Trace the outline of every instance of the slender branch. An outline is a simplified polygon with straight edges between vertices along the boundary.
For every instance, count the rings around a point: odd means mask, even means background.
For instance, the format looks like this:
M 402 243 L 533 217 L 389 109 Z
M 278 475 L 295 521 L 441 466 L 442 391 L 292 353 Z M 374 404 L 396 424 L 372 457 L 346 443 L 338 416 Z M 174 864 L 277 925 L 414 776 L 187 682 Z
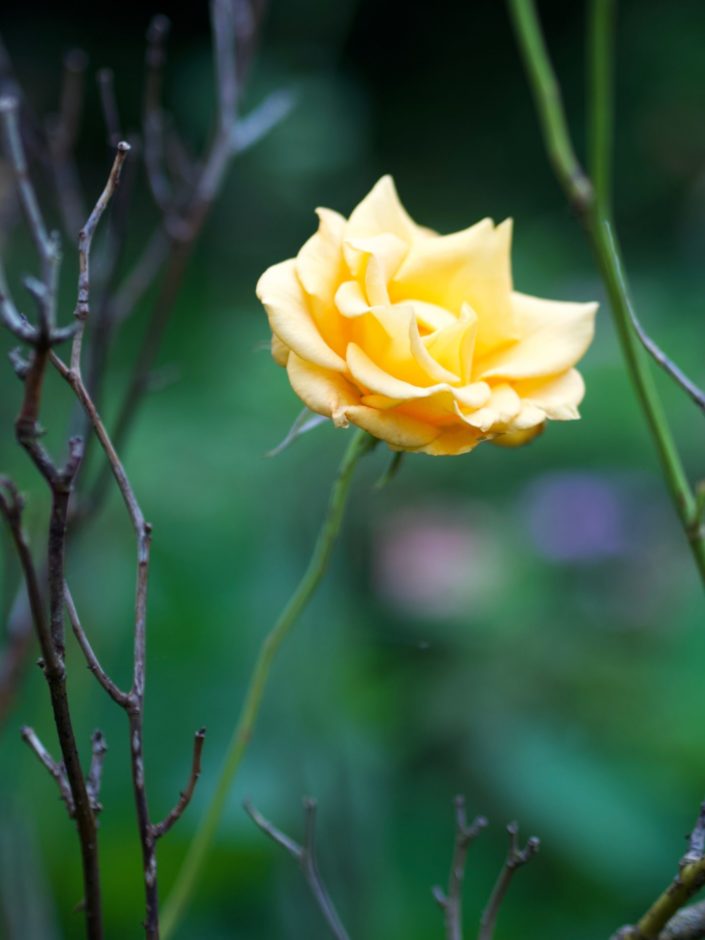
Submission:
M 68 585 L 65 583 L 65 601 L 66 609 L 73 632 L 86 660 L 89 669 L 110 697 L 119 705 L 124 708 L 128 704 L 129 696 L 119 688 L 107 674 L 100 663 L 81 624 L 79 616 L 70 591 Z
M 117 145 L 115 158 L 105 186 L 79 235 L 78 243 L 79 263 L 79 272 L 77 298 L 75 316 L 79 323 L 79 327 L 74 337 L 71 355 L 71 369 L 79 372 L 83 334 L 86 320 L 90 312 L 90 254 L 95 230 L 119 183 L 122 167 L 131 147 L 125 140 Z
M 25 726 L 21 728 L 21 736 L 56 782 L 60 792 L 61 798 L 65 803 L 69 817 L 74 819 L 75 813 L 75 806 L 72 794 L 64 768 L 53 759 L 32 728 Z
M 5 517 L 13 539 L 24 575 L 31 610 L 42 653 L 42 666 L 49 689 L 53 714 L 63 758 L 65 774 L 69 784 L 82 854 L 87 934 L 89 940 L 103 940 L 96 820 L 81 768 L 68 702 L 64 663 L 55 643 L 50 623 L 47 618 L 39 582 L 29 546 L 22 525 L 22 502 L 16 487 L 3 477 L 0 481 L 0 513 Z M 71 475 L 79 467 L 75 458 L 62 473 L 54 470 L 60 481 L 52 483 L 52 517 L 49 559 L 50 606 L 52 614 L 52 624 L 56 627 L 56 582 L 58 577 L 63 577 L 63 547 L 59 536 L 70 491 Z
M 165 906 L 163 920 L 163 938 L 170 936 L 189 902 L 202 870 L 228 800 L 231 788 L 253 732 L 272 666 L 278 651 L 300 615 L 308 604 L 324 576 L 343 520 L 345 507 L 354 471 L 359 460 L 375 446 L 376 441 L 362 430 L 353 433 L 341 463 L 332 489 L 326 514 L 309 564 L 294 593 L 271 630 L 262 642 L 240 713 L 212 799 L 189 850 L 188 854 Z
M 144 156 L 148 182 L 155 202 L 166 218 L 173 212 L 173 193 L 171 184 L 164 171 L 164 128 L 165 120 L 162 104 L 162 91 L 164 71 L 166 60 L 166 44 L 170 29 L 170 22 L 167 16 L 157 15 L 151 20 L 147 32 L 145 95 L 144 94 L 143 113 Z
M 0 99 L 0 120 L 3 126 L 7 153 L 14 173 L 20 200 L 35 247 L 42 265 L 42 278 L 47 285 L 54 280 L 58 253 L 54 239 L 49 235 L 30 178 L 19 129 L 18 114 L 19 104 L 17 98 L 5 96 Z M 53 326 L 51 319 L 47 327 Z
M 630 316 L 632 325 L 641 343 L 655 361 L 686 393 L 701 410 L 705 411 L 705 392 L 696 385 L 667 355 L 646 332 L 638 319 L 634 310 L 630 308 Z
M 95 812 L 99 813 L 102 808 L 99 799 L 102 780 L 102 774 L 104 761 L 108 748 L 101 730 L 97 730 L 93 733 L 92 740 L 92 755 L 90 767 L 87 779 L 87 788 Z
M 245 810 L 258 827 L 277 844 L 283 848 L 297 863 L 301 869 L 308 884 L 317 906 L 321 912 L 335 940 L 349 940 L 349 936 L 341 921 L 320 874 L 317 857 L 315 836 L 316 802 L 308 797 L 304 800 L 305 822 L 305 835 L 303 844 L 299 845 L 279 830 L 268 820 L 247 800 L 244 804 Z
M 191 772 L 187 786 L 181 794 L 177 804 L 163 821 L 153 825 L 153 833 L 157 840 L 167 833 L 183 814 L 190 802 L 201 773 L 201 760 L 206 730 L 202 728 L 194 735 L 194 742 Z
M 613 83 L 614 40 L 616 5 L 615 0 L 591 0 L 589 7 L 588 33 L 589 69 L 588 79 L 589 89 L 588 135 L 589 147 L 589 157 L 588 164 L 598 210 L 604 214 L 609 213 L 611 204 L 611 181 L 613 138 Z
M 170 203 L 163 223 L 170 242 L 165 269 L 146 330 L 140 353 L 136 360 L 121 403 L 112 436 L 118 449 L 122 449 L 134 420 L 139 402 L 148 388 L 153 365 L 172 315 L 175 303 L 196 241 L 204 225 L 230 162 L 237 152 L 256 142 L 289 112 L 292 99 L 281 94 L 269 100 L 265 112 L 247 128 L 244 141 L 238 141 L 236 108 L 238 88 L 235 58 L 235 30 L 232 0 L 214 0 L 211 4 L 211 30 L 214 49 L 217 101 L 216 129 L 207 152 L 201 162 L 202 168 L 189 192 L 179 195 L 175 202 L 181 207 L 178 217 L 174 215 L 175 203 Z M 91 507 L 101 504 L 107 491 L 109 472 L 105 467 L 99 475 L 90 496 L 89 503 Z M 144 283 L 140 275 L 139 284 Z
M 433 895 L 436 901 L 444 912 L 447 940 L 462 940 L 463 934 L 462 903 L 462 891 L 467 853 L 470 845 L 484 828 L 488 825 L 487 818 L 478 815 L 468 827 L 464 797 L 459 795 L 455 799 L 456 836 L 447 893 L 438 886 L 433 887 Z
M 518 823 L 512 823 L 507 826 L 507 831 L 509 835 L 509 849 L 504 865 L 481 918 L 478 940 L 492 940 L 498 916 L 507 891 L 516 870 L 525 864 L 539 851 L 540 841 L 537 837 L 530 837 L 523 849 L 519 848 L 518 837 Z
M 555 76 L 550 62 L 533 0 L 508 0 L 508 6 L 527 71 L 541 122 L 545 143 L 557 175 L 569 198 L 583 218 L 608 295 L 627 368 L 655 444 L 666 481 L 701 577 L 705 583 L 705 531 L 698 517 L 695 499 L 649 370 L 633 327 L 633 308 L 622 265 L 620 249 L 609 220 L 605 217 L 573 150 Z M 601 140 L 605 143 L 608 135 L 602 135 Z

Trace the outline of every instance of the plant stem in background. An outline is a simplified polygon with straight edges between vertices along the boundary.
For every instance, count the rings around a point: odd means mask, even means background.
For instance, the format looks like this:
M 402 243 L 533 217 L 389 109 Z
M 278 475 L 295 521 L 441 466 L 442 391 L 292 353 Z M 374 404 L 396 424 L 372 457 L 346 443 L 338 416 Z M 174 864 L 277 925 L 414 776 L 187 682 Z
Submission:
M 607 217 L 611 212 L 613 129 L 614 104 L 613 99 L 613 59 L 616 0 L 598 0 L 590 4 L 588 27 L 589 32 L 588 53 L 589 57 L 588 86 L 589 109 L 588 114 L 588 142 L 589 146 L 588 167 L 594 189 L 594 196 L 600 210 Z
M 508 7 L 531 86 L 550 160 L 566 194 L 585 224 L 612 309 L 614 320 L 629 374 L 655 444 L 669 491 L 689 542 L 701 578 L 705 583 L 705 532 L 695 496 L 686 474 L 634 326 L 635 316 L 622 264 L 620 248 L 608 215 L 608 202 L 611 131 L 610 79 L 612 71 L 611 62 L 612 0 L 594 0 L 592 20 L 591 89 L 595 98 L 591 103 L 591 127 L 593 134 L 591 153 L 593 168 L 597 173 L 596 190 L 582 168 L 574 152 L 561 100 L 559 87 L 551 65 L 533 0 L 508 0 Z
M 361 429 L 354 433 L 342 460 L 330 497 L 327 512 L 318 536 L 310 562 L 297 588 L 271 630 L 263 640 L 244 701 L 212 799 L 201 822 L 173 889 L 165 904 L 162 920 L 162 939 L 166 940 L 173 933 L 189 902 L 205 863 L 224 811 L 236 775 L 253 732 L 265 689 L 276 654 L 296 621 L 309 602 L 325 574 L 342 521 L 354 470 L 359 460 L 375 446 L 376 440 Z

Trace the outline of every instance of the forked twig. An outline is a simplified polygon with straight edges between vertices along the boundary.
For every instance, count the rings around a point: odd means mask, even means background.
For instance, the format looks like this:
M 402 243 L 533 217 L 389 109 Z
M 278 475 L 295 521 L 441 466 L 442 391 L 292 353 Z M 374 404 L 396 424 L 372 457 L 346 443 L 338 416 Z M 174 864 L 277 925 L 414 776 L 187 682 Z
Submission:
M 64 767 L 53 759 L 50 754 L 32 728 L 24 725 L 21 729 L 21 736 L 39 760 L 56 782 L 62 799 L 66 806 L 69 817 L 73 818 L 75 814 L 75 806 L 71 790 Z
M 540 840 L 536 837 L 530 837 L 523 849 L 519 847 L 518 834 L 518 824 L 514 822 L 506 826 L 509 837 L 509 847 L 503 868 L 501 872 L 481 917 L 480 928 L 477 940 L 492 940 L 498 916 L 505 896 L 511 881 L 516 870 L 528 862 L 538 851 L 540 847 Z
M 454 848 L 447 892 L 439 886 L 433 887 L 433 896 L 444 912 L 447 940 L 462 940 L 463 934 L 462 907 L 462 891 L 467 853 L 470 845 L 484 828 L 489 824 L 484 816 L 477 816 L 469 826 L 467 823 L 465 798 L 459 794 L 454 800 L 455 810 L 456 830 Z
M 248 800 L 244 804 L 245 810 L 258 827 L 295 860 L 301 869 L 308 884 L 317 905 L 336 940 L 349 940 L 349 936 L 341 921 L 319 872 L 316 850 L 315 832 L 316 812 L 317 805 L 314 799 L 306 798 L 304 802 L 305 822 L 305 833 L 304 842 L 301 846 L 278 829 L 268 820 Z

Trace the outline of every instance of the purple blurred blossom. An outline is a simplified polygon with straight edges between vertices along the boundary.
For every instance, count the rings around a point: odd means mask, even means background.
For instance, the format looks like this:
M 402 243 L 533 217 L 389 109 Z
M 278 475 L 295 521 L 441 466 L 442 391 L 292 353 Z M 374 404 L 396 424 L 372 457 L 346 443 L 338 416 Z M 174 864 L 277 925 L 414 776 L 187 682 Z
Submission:
M 524 496 L 525 512 L 531 538 L 538 552 L 545 557 L 555 561 L 580 562 L 598 561 L 625 554 L 630 548 L 628 515 L 629 503 L 623 487 L 603 476 L 582 472 L 547 473 L 532 483 Z

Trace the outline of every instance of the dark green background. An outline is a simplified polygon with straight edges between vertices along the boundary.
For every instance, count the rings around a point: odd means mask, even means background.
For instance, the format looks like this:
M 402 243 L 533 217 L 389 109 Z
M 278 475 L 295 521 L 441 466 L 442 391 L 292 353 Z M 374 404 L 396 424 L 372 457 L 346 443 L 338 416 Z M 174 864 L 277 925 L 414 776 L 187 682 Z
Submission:
M 359 473 L 346 530 L 327 581 L 283 651 L 207 872 L 180 938 L 322 938 L 327 935 L 294 865 L 253 827 L 240 808 L 245 795 L 292 835 L 301 836 L 301 795 L 319 797 L 321 865 L 353 938 L 423 940 L 444 935 L 429 886 L 446 880 L 452 841 L 452 796 L 459 791 L 493 823 L 472 851 L 465 890 L 469 938 L 505 851 L 504 824 L 514 818 L 543 840 L 540 857 L 517 877 L 503 912 L 496 939 L 597 940 L 636 916 L 672 875 L 705 785 L 702 595 L 618 351 L 606 306 L 583 370 L 588 388 L 581 422 L 553 426 L 531 447 L 511 452 L 487 446 L 457 459 L 408 457 L 396 482 L 381 494 L 371 488 L 389 459 L 381 447 Z M 253 286 L 264 267 L 293 254 L 313 230 L 316 204 L 348 212 L 382 173 L 393 172 L 403 201 L 416 220 L 446 232 L 485 217 L 515 217 L 514 273 L 518 289 L 558 299 L 603 298 L 588 250 L 548 168 L 503 3 L 274 0 L 245 107 L 279 86 L 297 94 L 296 110 L 271 136 L 235 164 L 191 266 L 160 361 L 178 369 L 178 381 L 146 401 L 125 457 L 155 534 L 150 613 L 146 756 L 153 814 L 166 813 L 186 780 L 192 731 L 208 725 L 204 772 L 192 808 L 159 848 L 162 895 L 166 894 L 213 788 L 257 646 L 305 566 L 346 434 L 322 427 L 272 461 L 263 455 L 284 436 L 300 405 L 264 348 L 269 332 Z M 700 2 L 620 4 L 617 55 L 616 205 L 634 292 L 643 322 L 691 375 L 703 380 L 705 208 L 705 8 Z M 46 690 L 34 669 L 0 741 L 2 906 L 25 920 L 24 937 L 79 937 L 77 844 L 52 785 L 19 740 L 19 725 L 32 723 L 53 746 Z M 113 65 L 126 125 L 138 121 L 143 33 L 153 5 L 75 4 L 3 8 L 0 25 L 30 99 L 39 111 L 54 108 L 62 51 L 79 43 L 96 66 Z M 99 724 L 109 739 L 101 821 L 106 909 L 112 938 L 137 938 L 142 914 L 140 868 L 129 784 L 125 722 L 70 649 L 71 690 L 82 740 Z M 111 672 L 128 681 L 134 548 L 122 507 L 115 497 L 70 557 L 70 577 L 88 629 Z M 206 3 L 174 11 L 167 98 L 188 140 L 198 147 L 208 131 L 212 99 Z M 584 6 L 550 1 L 540 4 L 578 145 L 584 140 Z M 45 524 L 46 495 L 11 436 L 20 390 L 8 366 L 0 369 L 0 470 L 13 473 L 30 496 L 29 518 L 37 541 Z M 703 416 L 659 375 L 671 422 L 693 479 L 703 472 Z M 93 88 L 79 150 L 88 192 L 97 194 L 109 164 Z M 105 411 L 113 413 L 137 347 L 146 304 L 113 351 Z M 60 441 L 70 397 L 55 379 L 45 415 L 50 444 Z M 14 278 L 34 264 L 25 235 L 1 247 Z M 151 222 L 145 198 L 133 214 L 130 253 L 136 254 Z M 73 305 L 75 260 L 68 244 L 62 306 L 67 321 Z M 3 609 L 14 591 L 17 573 L 10 559 L 0 580 Z

